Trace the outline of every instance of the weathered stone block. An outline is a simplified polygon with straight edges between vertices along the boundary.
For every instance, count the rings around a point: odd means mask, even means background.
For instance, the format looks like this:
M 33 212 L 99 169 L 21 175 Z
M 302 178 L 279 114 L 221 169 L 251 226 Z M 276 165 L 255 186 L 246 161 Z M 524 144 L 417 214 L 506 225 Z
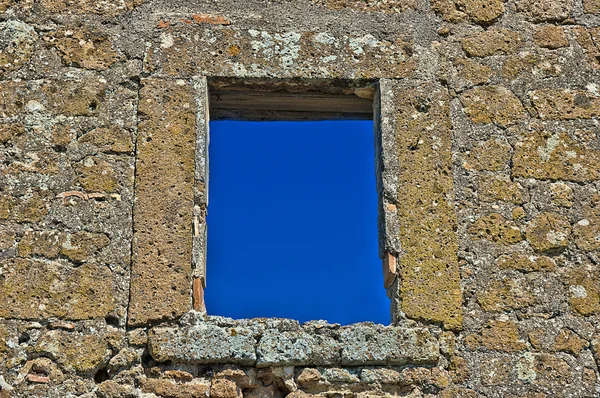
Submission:
M 531 133 L 525 138 L 515 144 L 515 149 L 512 172 L 513 176 L 517 177 L 585 182 L 597 180 L 600 176 L 600 155 L 593 145 L 595 139 L 593 134 L 581 132 L 575 140 L 565 133 L 552 133 L 543 131 Z
M 0 306 L 0 317 L 19 319 L 46 319 L 52 317 L 56 317 L 74 320 L 89 319 L 108 316 L 116 307 L 115 299 L 116 293 L 113 283 L 113 276 L 108 268 L 86 264 L 76 268 L 64 264 L 60 262 L 23 259 L 18 258 L 3 262 L 2 273 L 3 277 L 0 281 L 0 301 L 7 304 Z
M 500 171 L 506 169 L 509 165 L 512 149 L 510 145 L 504 140 L 497 138 L 481 142 L 479 142 L 475 145 L 473 147 L 463 163 L 463 167 L 469 170 L 486 171 Z
M 257 359 L 256 348 L 258 335 L 250 329 L 242 327 L 222 327 L 207 323 L 203 323 L 196 326 L 175 328 L 155 328 L 150 330 L 148 346 L 152 357 L 159 362 L 170 361 L 192 363 L 222 363 L 246 365 L 254 365 Z
M 93 0 L 76 0 L 69 2 L 62 0 L 40 0 L 39 5 L 44 12 L 51 14 L 58 14 L 63 13 L 80 15 L 91 14 L 95 14 L 110 18 L 132 10 L 135 7 L 145 2 L 147 0 L 109 0 L 100 2 Z
M 550 194 L 552 202 L 555 205 L 569 208 L 572 207 L 574 198 L 573 193 L 573 189 L 569 185 L 562 183 L 558 182 L 550 185 Z
M 600 0 L 583 0 L 584 12 L 589 13 L 599 14 L 600 12 Z
M 104 70 L 114 63 L 123 58 L 112 47 L 111 41 L 105 33 L 93 31 L 86 27 L 72 26 L 68 26 L 49 33 L 44 36 L 44 40 L 48 46 L 55 47 L 59 52 L 63 63 L 67 66 L 72 66 L 95 70 Z
M 196 382 L 192 383 L 177 383 L 170 380 L 147 378 L 142 381 L 142 392 L 149 394 L 154 394 L 159 397 L 180 398 L 203 398 L 208 397 L 212 387 L 207 383 Z M 218 395 L 211 395 L 211 397 L 215 397 Z
M 33 53 L 38 37 L 33 27 L 17 20 L 10 20 L 0 25 L 0 76 L 9 72 L 19 69 L 29 61 Z M 0 9 L 2 8 L 0 3 Z
M 583 49 L 586 54 L 589 61 L 593 67 L 600 67 L 600 59 L 598 58 L 600 54 L 600 28 L 587 28 L 583 26 L 576 26 L 572 29 L 576 40 Z
M 478 85 L 483 84 L 488 82 L 493 75 L 493 71 L 489 66 L 478 63 L 470 59 L 466 58 L 460 58 L 453 61 L 454 66 L 458 69 L 458 73 L 459 77 L 466 80 L 471 85 Z
M 561 89 L 542 89 L 529 92 L 528 94 L 541 119 L 560 120 L 587 119 L 600 116 L 600 96 L 589 91 L 583 90 Z
M 493 28 L 480 32 L 465 38 L 462 41 L 462 47 L 469 57 L 485 57 L 497 54 L 513 54 L 520 48 L 523 43 L 523 36 L 519 33 L 509 30 L 501 28 Z
M 296 366 L 300 365 L 323 366 L 340 363 L 340 347 L 337 341 L 330 337 L 318 335 L 311 335 L 300 330 L 296 331 L 288 331 L 280 332 L 276 330 L 268 330 L 261 336 L 257 349 L 258 360 L 257 361 L 257 366 L 267 366 L 276 365 Z
M 512 254 L 510 255 L 503 255 L 496 260 L 496 263 L 500 269 L 513 269 L 526 272 L 547 271 L 554 271 L 557 267 L 556 263 L 551 258 L 544 256 L 540 256 L 521 254 Z
M 455 2 L 462 8 L 463 8 L 472 21 L 478 24 L 487 25 L 493 22 L 505 13 L 505 9 L 503 0 L 460 0 Z
M 110 239 L 105 234 L 97 233 L 92 233 L 84 231 L 71 234 L 67 234 L 61 248 L 61 254 L 76 262 L 84 262 L 90 260 L 94 254 L 110 244 Z
M 372 12 L 399 13 L 407 10 L 416 8 L 418 2 L 414 0 L 311 0 L 316 4 L 324 6 L 328 8 L 339 10 L 348 9 Z
M 393 121 L 391 128 L 396 134 L 398 152 L 397 193 L 399 232 L 402 249 L 398 264 L 400 284 L 401 310 L 409 318 L 438 322 L 451 329 L 460 329 L 462 324 L 462 293 L 459 283 L 460 277 L 458 272 L 457 243 L 455 231 L 456 219 L 452 200 L 454 196 L 452 173 L 451 138 L 449 111 L 449 97 L 446 90 L 438 86 L 428 84 L 415 87 L 411 85 L 381 81 L 381 92 L 386 94 L 381 106 L 382 117 Z
M 419 364 L 436 363 L 439 356 L 439 345 L 427 329 L 421 328 L 386 327 L 379 325 L 369 325 L 357 324 L 341 328 L 340 334 L 341 360 L 342 365 L 354 366 L 359 365 L 392 365 Z
M 477 301 L 481 306 L 484 311 L 495 312 L 502 312 L 517 309 L 522 309 L 534 303 L 535 299 L 529 287 L 524 284 L 522 280 L 517 280 L 504 278 L 499 280 L 492 280 L 482 289 L 477 292 Z
M 578 248 L 585 251 L 592 251 L 600 249 L 600 217 L 596 215 L 592 215 L 591 217 L 585 218 L 580 220 L 574 225 L 572 229 L 574 241 Z
M 79 174 L 78 181 L 84 191 L 91 192 L 108 192 L 108 193 L 117 191 L 119 187 L 119 182 L 115 171 L 111 164 L 104 159 L 95 157 L 88 157 L 77 166 L 77 173 Z
M 567 272 L 565 276 L 565 281 L 569 289 L 569 296 L 568 301 L 571 308 L 578 313 L 585 316 L 589 316 L 600 313 L 600 286 L 598 282 L 600 274 L 596 269 L 585 266 L 581 266 L 572 269 Z
M 526 237 L 532 248 L 537 252 L 550 252 L 560 250 L 567 246 L 571 232 L 571 227 L 568 219 L 564 216 L 555 213 L 545 212 L 531 220 L 526 229 Z
M 494 123 L 506 127 L 526 118 L 525 110 L 522 104 L 513 92 L 502 86 L 488 86 L 484 87 L 477 87 L 465 92 L 461 95 L 460 99 L 464 107 L 464 111 L 471 119 L 474 123 Z
M 211 398 L 243 398 L 242 392 L 240 388 L 233 381 L 225 379 L 213 379 L 210 390 Z
M 559 57 L 555 54 L 546 54 L 542 55 L 530 52 L 522 52 L 518 54 L 509 56 L 505 59 L 501 72 L 503 77 L 509 80 L 513 80 L 519 77 L 524 78 L 539 78 L 556 77 L 564 74 L 563 58 Z
M 66 369 L 72 369 L 80 373 L 92 375 L 103 366 L 107 364 L 111 354 L 107 342 L 102 334 L 87 334 L 73 333 L 62 331 L 49 331 L 38 340 L 33 350 L 39 355 L 49 356 Z
M 538 27 L 535 31 L 533 37 L 535 43 L 539 46 L 544 48 L 555 49 L 568 46 L 569 43 L 565 34 L 564 28 L 552 25 L 546 25 Z
M 32 255 L 43 256 L 49 258 L 56 258 L 60 252 L 60 248 L 64 241 L 65 237 L 63 234 L 58 231 L 27 231 L 18 244 L 18 253 L 20 257 L 27 257 Z
M 522 204 L 526 202 L 526 193 L 522 186 L 518 183 L 512 182 L 508 177 L 504 178 L 481 176 L 479 183 L 479 196 L 480 200 L 486 202 L 503 201 L 515 204 Z
M 133 144 L 131 134 L 126 130 L 118 126 L 115 125 L 107 127 L 100 127 L 93 130 L 80 137 L 77 141 L 80 146 L 88 146 L 88 145 L 97 151 L 115 153 L 129 153 L 133 151 Z
M 481 342 L 482 346 L 490 350 L 493 350 L 509 352 L 524 350 L 527 346 L 526 342 L 520 339 L 517 325 L 512 321 L 490 320 L 482 331 L 481 338 Z
M 28 112 L 45 111 L 51 114 L 56 114 L 68 116 L 92 116 L 97 114 L 104 98 L 106 87 L 106 81 L 101 78 L 87 75 L 74 80 L 63 80 L 7 81 L 0 81 L 0 89 L 5 95 L 0 97 L 0 115 L 7 116 L 14 116 Z
M 494 213 L 480 218 L 469 228 L 469 232 L 474 238 L 483 239 L 505 245 L 510 245 L 518 243 L 524 239 L 519 227 L 512 221 L 508 220 L 498 213 Z
M 300 76 L 307 78 L 355 78 L 406 77 L 411 75 L 416 65 L 411 42 L 400 38 L 391 41 L 379 39 L 370 34 L 362 36 L 336 36 L 323 32 L 274 32 L 253 30 L 243 31 L 230 28 L 216 29 L 212 30 L 189 25 L 177 25 L 161 33 L 149 52 L 145 66 L 146 71 L 168 76 L 186 76 L 205 75 L 216 76 L 273 77 L 286 78 Z M 198 57 L 200 53 L 211 56 Z
M 573 0 L 520 0 L 517 4 L 517 10 L 524 13 L 528 19 L 534 22 L 558 22 L 569 18 L 573 10 Z
M 34 192 L 32 194 L 25 197 L 16 197 L 6 194 L 0 194 L 0 220 L 9 220 L 19 222 L 37 222 L 43 219 L 48 214 L 49 194 L 47 191 Z
M 140 117 L 137 148 L 134 223 L 133 255 L 129 325 L 141 325 L 165 319 L 175 319 L 191 309 L 192 221 L 193 217 L 195 144 L 196 105 L 191 84 L 183 81 L 149 79 L 144 81 L 140 96 Z

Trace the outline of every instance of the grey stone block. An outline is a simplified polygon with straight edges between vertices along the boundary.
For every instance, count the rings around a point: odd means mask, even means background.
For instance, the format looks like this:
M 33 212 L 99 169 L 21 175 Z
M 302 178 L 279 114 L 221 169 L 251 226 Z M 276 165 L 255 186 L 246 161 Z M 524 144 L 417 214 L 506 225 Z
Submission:
M 149 351 L 154 360 L 161 362 L 169 360 L 176 362 L 194 363 L 203 364 L 207 363 L 214 364 L 221 363 L 245 365 L 254 365 L 256 361 L 256 353 L 257 335 L 249 329 L 241 327 L 221 327 L 207 323 L 202 323 L 191 327 L 169 328 L 153 328 L 149 334 Z
M 320 335 L 311 335 L 301 330 L 295 331 L 287 331 L 281 332 L 274 329 L 266 331 L 260 340 L 257 351 L 258 359 L 257 366 L 297 366 L 301 365 L 322 366 L 335 364 L 339 363 L 340 357 L 339 353 L 340 349 L 338 342 L 331 337 Z
M 367 324 L 356 324 L 342 328 L 340 333 L 341 359 L 342 365 L 394 365 L 417 364 L 435 364 L 439 357 L 439 344 L 426 328 L 413 328 L 397 327 Z

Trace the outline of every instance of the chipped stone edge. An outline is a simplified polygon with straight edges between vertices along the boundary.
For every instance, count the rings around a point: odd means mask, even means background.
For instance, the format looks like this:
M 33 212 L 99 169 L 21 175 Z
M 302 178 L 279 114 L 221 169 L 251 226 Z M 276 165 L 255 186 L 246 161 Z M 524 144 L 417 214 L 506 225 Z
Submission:
M 209 137 L 209 98 L 207 78 L 203 76 L 198 76 L 191 79 L 195 92 L 195 97 L 197 105 L 196 131 L 195 166 L 194 181 L 195 179 L 194 198 L 194 205 L 192 262 L 193 278 L 201 281 L 202 288 L 206 287 L 206 254 L 207 231 L 206 216 L 208 205 L 208 201 L 209 159 L 208 155 Z
M 151 355 L 156 361 L 191 364 L 222 364 L 263 367 L 282 366 L 410 366 L 430 367 L 436 365 L 441 357 L 440 346 L 436 332 L 427 328 L 411 326 L 386 326 L 369 323 L 361 323 L 344 326 L 327 324 L 321 321 L 312 321 L 301 326 L 295 321 L 287 319 L 246 319 L 235 320 L 216 316 L 195 320 L 192 324 L 173 326 L 156 326 L 150 330 L 148 346 Z M 249 350 L 236 350 L 242 356 L 235 358 L 226 353 L 195 357 L 194 347 L 200 340 L 190 338 L 203 330 L 222 330 L 222 335 L 235 339 L 242 337 L 247 342 L 255 341 Z M 397 346 L 386 344 L 382 351 L 390 351 L 382 355 L 370 352 L 362 359 L 356 357 L 349 339 L 350 335 L 364 333 L 364 327 L 373 328 L 374 333 L 380 334 L 387 330 L 393 335 L 398 332 L 406 337 Z M 316 342 L 318 335 L 331 341 L 334 358 L 318 359 L 319 355 L 309 350 L 305 359 L 298 359 L 297 355 L 286 359 L 285 348 L 290 341 L 295 344 L 300 340 Z M 418 336 L 429 335 L 429 337 L 416 346 Z M 280 336 L 281 340 L 273 346 L 272 336 Z M 223 341 L 223 347 L 228 347 L 232 342 Z M 413 353 L 407 351 L 410 346 L 416 347 Z M 272 355 L 281 356 L 281 360 L 272 359 Z M 324 348 L 317 343 L 317 351 Z M 272 339 L 263 343 L 263 337 Z M 155 346 L 161 348 L 157 352 Z
M 400 166 L 397 154 L 398 152 L 395 130 L 394 105 L 394 94 L 390 79 L 380 78 L 374 104 L 375 139 L 376 179 L 378 198 L 379 250 L 379 255 L 383 262 L 384 281 L 388 296 L 392 299 L 392 307 L 396 306 L 398 288 L 397 283 L 397 267 L 389 267 L 390 263 L 396 263 L 401 252 L 400 230 L 397 212 L 397 206 L 398 178 Z M 392 308 L 392 314 L 397 314 L 397 309 Z

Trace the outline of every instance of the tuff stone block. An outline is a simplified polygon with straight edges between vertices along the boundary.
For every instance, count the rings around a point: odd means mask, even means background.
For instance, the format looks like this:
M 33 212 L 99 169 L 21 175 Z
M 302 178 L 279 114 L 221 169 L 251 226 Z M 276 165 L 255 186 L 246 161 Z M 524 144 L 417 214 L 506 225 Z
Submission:
M 534 33 L 534 42 L 539 46 L 544 48 L 555 49 L 565 47 L 569 45 L 569 43 L 565 34 L 564 28 L 552 25 L 545 25 L 536 29 Z
M 62 13 L 80 15 L 94 14 L 102 16 L 106 18 L 112 18 L 131 10 L 145 2 L 147 0 L 111 0 L 100 2 L 89 0 L 76 0 L 68 3 L 63 0 L 41 0 L 39 6 L 42 12 L 53 14 L 60 14 Z
M 388 96 L 382 104 L 382 117 L 394 120 L 392 127 L 396 134 L 399 161 L 397 203 L 402 204 L 398 208 L 402 252 L 398 264 L 400 285 L 401 309 L 407 317 L 441 323 L 449 329 L 460 329 L 462 324 L 462 294 L 459 283 L 456 235 L 454 229 L 456 218 L 452 202 L 453 192 L 450 121 L 449 116 L 449 96 L 445 89 L 432 85 L 411 86 L 383 81 L 381 91 Z
M 486 171 L 501 171 L 508 167 L 511 157 L 512 148 L 508 143 L 500 139 L 496 138 L 497 139 L 491 139 L 483 142 L 479 142 L 475 145 L 473 147 L 463 163 L 463 167 L 469 170 Z
M 33 350 L 39 355 L 49 356 L 66 369 L 71 369 L 80 373 L 92 375 L 102 367 L 107 364 L 110 357 L 110 351 L 107 343 L 104 339 L 104 335 L 94 334 L 87 334 L 71 333 L 63 331 L 49 331 L 38 340 Z
M 193 363 L 224 363 L 246 365 L 252 365 L 256 363 L 256 355 L 257 333 L 245 327 L 222 327 L 213 324 L 205 323 L 187 328 L 154 328 L 150 330 L 148 344 L 151 356 L 157 361 L 163 362 L 168 360 Z
M 59 51 L 63 64 L 70 66 L 82 67 L 87 69 L 98 70 L 104 70 L 123 58 L 113 48 L 107 34 L 91 30 L 86 27 L 68 26 L 44 35 L 44 40 L 48 46 L 54 47 Z
M 512 173 L 516 177 L 585 182 L 596 180 L 600 174 L 600 157 L 593 145 L 595 138 L 589 133 L 581 131 L 576 139 L 564 133 L 553 133 L 545 131 L 534 131 L 515 144 Z
M 234 75 L 242 68 L 244 77 L 263 77 L 267 75 L 280 78 L 288 78 L 300 75 L 310 78 L 351 78 L 406 77 L 411 75 L 416 66 L 411 39 L 398 38 L 391 40 L 382 40 L 370 34 L 361 36 L 347 35 L 336 36 L 323 32 L 298 32 L 294 31 L 278 32 L 253 30 L 243 31 L 231 28 L 208 30 L 189 25 L 178 25 L 160 33 L 149 52 L 145 65 L 146 71 L 165 76 L 188 77 L 198 75 L 225 76 Z M 200 52 L 212 55 L 212 57 L 194 57 Z M 327 68 L 314 67 L 326 63 Z
M 556 270 L 557 266 L 554 260 L 551 257 L 522 254 L 512 254 L 510 255 L 504 255 L 499 257 L 496 261 L 496 263 L 500 269 L 513 269 L 526 272 L 547 271 L 552 271 Z
M 401 327 L 384 327 L 380 325 L 372 326 L 358 324 L 342 328 L 340 332 L 341 362 L 344 365 L 373 364 L 403 365 L 409 363 L 431 363 L 436 361 L 439 355 L 439 344 L 431 335 L 427 329 L 405 329 Z
M 349 9 L 370 12 L 381 12 L 394 14 L 404 12 L 408 10 L 415 9 L 417 6 L 417 1 L 413 0 L 367 0 L 363 1 L 351 0 L 312 0 L 313 3 L 324 6 L 331 9 L 339 10 Z
M 527 226 L 526 231 L 527 240 L 536 253 L 551 252 L 563 249 L 567 246 L 571 232 L 571 226 L 567 218 L 561 215 L 549 212 L 544 212 L 530 221 Z
M 488 86 L 484 87 L 477 87 L 463 93 L 460 98 L 464 107 L 464 111 L 474 123 L 494 123 L 500 126 L 507 127 L 516 123 L 526 118 L 525 110 L 522 104 L 513 92 L 502 86 Z
M 599 14 L 600 12 L 600 1 L 596 0 L 584 0 L 583 2 L 584 12 L 588 13 Z
M 485 202 L 504 201 L 519 205 L 526 202 L 526 194 L 524 188 L 518 183 L 513 182 L 508 178 L 489 177 L 481 177 L 479 183 L 479 190 L 480 200 Z
M 135 194 L 136 198 L 133 217 L 134 223 L 133 255 L 129 325 L 141 325 L 167 319 L 175 319 L 191 309 L 192 220 L 194 203 L 194 181 L 196 106 L 192 87 L 189 82 L 164 79 L 149 79 L 144 81 L 140 96 Z
M 336 364 L 340 362 L 340 345 L 336 340 L 328 336 L 314 335 L 301 331 L 286 331 L 282 332 L 273 330 L 268 330 L 260 337 L 260 341 L 257 348 L 257 366 L 265 366 L 285 364 L 289 366 L 305 365 L 322 366 Z
M 524 38 L 520 33 L 510 30 L 502 28 L 490 28 L 492 29 L 477 33 L 462 39 L 462 48 L 469 57 L 485 57 L 497 54 L 513 54 L 522 46 Z
M 112 275 L 109 269 L 105 267 L 88 264 L 75 268 L 58 261 L 47 261 L 17 258 L 9 260 L 3 263 L 3 277 L 0 281 L 0 299 L 8 305 L 0 306 L 0 317 L 15 319 L 45 319 L 53 317 L 75 320 L 96 318 L 109 316 L 116 307 L 116 292 Z
M 541 89 L 531 91 L 528 94 L 533 104 L 541 119 L 558 120 L 587 119 L 600 116 L 600 95 L 584 90 L 560 89 Z
M 469 228 L 469 232 L 475 239 L 484 239 L 493 242 L 505 245 L 510 245 L 515 244 L 523 240 L 524 238 L 519 227 L 512 221 L 508 220 L 498 213 L 494 213 L 480 218 Z
M 0 77 L 8 73 L 19 69 L 28 63 L 32 56 L 38 37 L 33 27 L 23 22 L 16 20 L 10 20 L 0 25 Z M 3 8 L 0 2 L 0 10 Z
M 600 275 L 598 271 L 592 267 L 581 266 L 568 270 L 564 278 L 568 286 L 569 294 L 568 301 L 570 306 L 575 312 L 585 316 L 588 316 L 600 313 L 600 288 L 597 282 Z
M 543 0 L 539 1 L 533 0 L 520 0 L 517 4 L 517 10 L 524 13 L 528 19 L 534 22 L 559 22 L 568 18 L 571 14 L 573 10 L 573 0 Z
M 52 114 L 70 116 L 92 116 L 98 114 L 98 109 L 102 104 L 105 95 L 106 85 L 106 80 L 96 76 L 86 75 L 77 79 L 71 80 L 41 80 L 27 81 L 17 80 L 0 82 L 0 89 L 5 95 L 0 98 L 0 115 L 7 117 L 33 112 L 43 111 Z

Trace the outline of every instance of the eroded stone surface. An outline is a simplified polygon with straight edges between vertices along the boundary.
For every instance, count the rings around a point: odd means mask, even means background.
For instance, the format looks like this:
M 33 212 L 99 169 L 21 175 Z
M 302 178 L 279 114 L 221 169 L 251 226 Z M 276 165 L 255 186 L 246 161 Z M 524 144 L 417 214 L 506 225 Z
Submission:
M 233 29 L 211 30 L 200 29 L 186 25 L 161 32 L 149 54 L 145 70 L 173 76 L 205 74 L 215 76 L 263 77 L 270 76 L 284 78 L 301 74 L 306 77 L 319 78 L 354 78 L 403 77 L 410 76 L 415 67 L 412 44 L 400 37 L 392 40 L 382 40 L 372 35 L 335 37 L 326 33 L 304 32 L 277 32 L 253 30 L 241 31 Z M 208 53 L 212 57 L 194 57 L 198 52 Z M 327 68 L 311 68 L 314 63 L 327 65 Z
M 357 324 L 356 326 L 349 326 L 342 329 L 340 333 L 341 361 L 343 365 L 353 365 L 370 363 L 377 364 L 400 365 L 408 363 L 430 363 L 435 361 L 439 354 L 439 347 L 427 329 L 405 329 L 401 327 L 384 327 L 380 325 L 374 326 Z
M 571 227 L 567 218 L 556 213 L 545 212 L 533 219 L 528 225 L 526 231 L 527 240 L 536 252 L 546 252 L 560 250 L 567 246 L 571 231 Z
M 516 143 L 513 161 L 513 175 L 519 177 L 583 182 L 597 180 L 600 170 L 600 157 L 595 146 L 595 137 L 585 132 L 580 132 L 575 139 L 564 133 L 554 133 L 543 131 L 536 131 L 528 134 L 526 138 Z
M 506 88 L 501 86 L 488 86 L 483 88 L 477 87 L 472 89 L 464 93 L 461 97 L 465 112 L 471 119 L 474 123 L 495 123 L 501 126 L 506 127 L 526 118 L 526 114 L 522 104 L 518 98 L 512 92 Z
M 497 54 L 513 54 L 522 45 L 523 37 L 519 33 L 509 30 L 501 28 L 494 28 L 470 36 L 462 40 L 462 46 L 467 55 L 473 57 L 485 57 Z
M 195 105 L 191 84 L 181 81 L 150 79 L 143 82 L 140 101 L 140 117 L 136 169 L 136 203 L 134 209 L 134 234 L 129 325 L 139 325 L 166 319 L 176 319 L 191 308 L 191 285 L 192 237 L 191 222 L 193 214 L 194 153 L 195 133 Z M 173 157 L 165 157 L 167 152 Z
M 398 84 L 383 86 L 382 90 L 394 104 L 388 109 L 383 108 L 382 112 L 393 112 L 398 140 L 398 156 L 401 167 L 398 177 L 398 202 L 403 204 L 397 209 L 400 225 L 400 238 L 403 252 L 399 259 L 401 304 L 403 312 L 409 317 L 443 323 L 448 328 L 459 329 L 462 323 L 461 296 L 458 271 L 456 237 L 453 231 L 456 220 L 452 202 L 453 192 L 450 128 L 448 94 L 445 89 L 434 86 L 409 87 Z
M 439 344 L 427 329 L 419 328 L 396 327 L 368 324 L 359 324 L 333 329 L 326 333 L 292 324 L 284 329 L 277 325 L 250 320 L 221 326 L 212 322 L 204 322 L 191 326 L 177 328 L 159 327 L 151 329 L 149 336 L 150 354 L 158 362 L 171 361 L 202 364 L 217 363 L 264 366 L 295 366 L 318 365 L 322 366 L 343 365 L 403 365 L 409 363 L 427 364 L 435 362 L 439 355 Z
M 3 277 L 0 281 L 0 299 L 8 305 L 0 307 L 0 316 L 5 318 L 28 319 L 46 319 L 52 317 L 57 317 L 77 320 L 108 316 L 116 307 L 115 298 L 116 293 L 110 270 L 106 267 L 87 264 L 74 268 L 61 262 L 24 259 L 14 259 L 2 263 Z

